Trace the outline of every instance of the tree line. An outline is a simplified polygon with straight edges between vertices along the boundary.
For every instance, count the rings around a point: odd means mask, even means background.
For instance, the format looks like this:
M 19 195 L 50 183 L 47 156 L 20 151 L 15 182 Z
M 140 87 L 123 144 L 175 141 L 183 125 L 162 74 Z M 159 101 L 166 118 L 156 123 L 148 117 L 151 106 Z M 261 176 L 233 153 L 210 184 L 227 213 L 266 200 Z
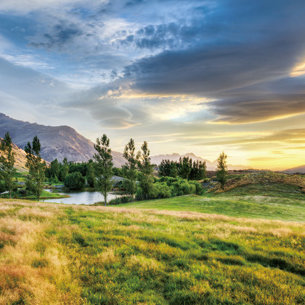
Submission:
M 154 167 L 151 163 L 150 152 L 147 142 L 145 140 L 138 152 L 136 152 L 135 141 L 131 138 L 125 147 L 123 155 L 126 161 L 122 168 L 115 168 L 113 164 L 112 152 L 110 146 L 110 140 L 105 134 L 96 140 L 94 147 L 96 152 L 91 161 L 80 163 L 68 162 L 67 158 L 60 162 L 56 159 L 47 166 L 40 154 L 41 148 L 40 142 L 37 136 L 34 137 L 32 142 L 28 142 L 25 147 L 26 157 L 26 166 L 28 169 L 28 173 L 26 177 L 26 190 L 30 191 L 39 201 L 46 177 L 54 182 L 61 182 L 70 189 L 81 189 L 85 183 L 96 190 L 101 192 L 104 198 L 104 204 L 107 205 L 107 201 L 108 194 L 113 188 L 113 175 L 123 176 L 122 188 L 127 195 L 132 199 L 144 199 L 169 197 L 193 192 L 198 194 L 202 192 L 202 187 L 200 183 L 196 183 L 194 180 L 203 180 L 206 176 L 206 162 L 194 161 L 190 158 L 186 157 L 182 158 L 177 162 L 167 160 L 163 160 L 158 168 L 159 180 L 153 175 Z M 10 197 L 17 188 L 15 177 L 17 169 L 14 168 L 15 160 L 10 134 L 6 133 L 4 139 L 1 139 L 0 174 L 1 181 L 3 181 L 4 187 L 8 192 Z M 223 152 L 218 159 L 217 178 L 223 189 L 226 182 L 227 176 L 226 156 Z
M 184 179 L 191 180 L 201 180 L 206 178 L 206 162 L 197 161 L 193 161 L 192 158 L 186 157 L 180 158 L 178 162 L 165 159 L 166 160 L 162 160 L 158 168 L 158 172 L 160 176 L 176 177 L 178 176 Z

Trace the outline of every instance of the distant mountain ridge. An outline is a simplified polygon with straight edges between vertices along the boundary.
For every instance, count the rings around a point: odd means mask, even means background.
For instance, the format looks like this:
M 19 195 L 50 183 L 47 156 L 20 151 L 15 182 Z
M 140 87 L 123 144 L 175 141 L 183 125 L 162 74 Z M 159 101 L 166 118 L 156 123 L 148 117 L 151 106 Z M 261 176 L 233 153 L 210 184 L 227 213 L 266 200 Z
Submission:
M 23 150 L 28 141 L 32 141 L 33 137 L 37 135 L 41 143 L 41 155 L 43 159 L 50 162 L 57 158 L 61 162 L 65 157 L 69 161 L 79 162 L 86 161 L 93 158 L 95 151 L 93 142 L 81 135 L 74 129 L 68 126 L 47 126 L 14 119 L 0 112 L 0 137 L 4 137 L 5 133 L 9 132 L 14 143 Z M 172 161 L 179 161 L 179 158 L 184 157 L 188 157 L 196 161 L 206 162 L 207 170 L 214 171 L 217 166 L 217 161 L 212 162 L 201 157 L 197 156 L 193 153 L 182 154 L 176 153 L 170 154 L 163 154 L 152 156 L 151 159 L 152 163 L 159 165 L 163 159 L 168 159 Z M 121 152 L 112 151 L 113 162 L 116 167 L 121 167 L 126 162 Z M 246 169 L 246 166 L 237 166 L 229 165 L 229 169 Z
M 13 142 L 23 150 L 28 141 L 32 141 L 33 137 L 37 135 L 41 143 L 41 157 L 47 161 L 52 161 L 56 158 L 61 161 L 66 158 L 70 161 L 80 162 L 88 160 L 92 158 L 95 152 L 93 142 L 80 135 L 76 130 L 68 126 L 57 126 L 55 127 L 36 124 L 13 119 L 0 112 L 0 137 L 3 137 L 7 130 L 10 134 Z M 124 160 L 122 154 L 117 152 L 113 152 L 114 165 L 120 166 Z

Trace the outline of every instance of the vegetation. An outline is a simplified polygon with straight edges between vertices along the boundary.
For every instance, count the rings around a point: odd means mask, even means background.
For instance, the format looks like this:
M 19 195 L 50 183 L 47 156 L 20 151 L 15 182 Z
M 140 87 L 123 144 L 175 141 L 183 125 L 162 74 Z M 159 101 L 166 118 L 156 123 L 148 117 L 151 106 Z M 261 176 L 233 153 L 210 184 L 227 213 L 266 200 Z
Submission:
M 139 178 L 139 186 L 137 192 L 137 199 L 147 199 L 151 198 L 153 189 L 153 184 L 154 180 L 152 175 L 153 171 L 153 166 L 151 165 L 150 158 L 150 150 L 148 149 L 148 145 L 146 141 L 145 140 L 143 144 L 141 147 L 141 151 L 139 152 L 137 157 L 138 161 L 138 165 L 140 173 Z
M 82 173 L 77 172 L 73 172 L 73 173 L 67 175 L 64 183 L 65 187 L 71 190 L 80 190 L 84 187 L 85 183 L 85 179 L 84 178 L 81 174 Z
M 265 304 L 305 304 L 305 227 L 304 222 L 289 222 L 241 218 L 185 212 L 152 210 L 148 213 L 142 210 L 135 209 L 76 206 L 69 206 L 16 200 L 0 199 L 0 304 L 176 304 Z M 295 205 L 291 204 L 292 214 L 299 216 L 293 210 Z M 184 199 L 181 197 L 170 200 Z
M 137 161 L 135 151 L 135 144 L 133 139 L 130 139 L 129 143 L 125 146 L 124 153 L 123 155 L 127 162 L 123 167 L 123 171 L 122 174 L 124 175 L 125 179 L 123 183 L 123 187 L 126 193 L 133 197 L 136 192 L 137 187 L 136 183 L 137 175 Z
M 9 197 L 11 198 L 13 189 L 16 189 L 16 184 L 14 178 L 14 177 L 16 173 L 16 169 L 14 168 L 15 160 L 14 154 L 12 150 L 12 141 L 10 136 L 8 132 L 5 135 L 4 139 L 0 139 L 0 153 L 1 151 L 0 160 L 0 178 L 3 182 L 3 190 L 7 190 L 9 193 Z
M 201 180 L 205 178 L 206 176 L 206 164 L 205 162 L 197 161 L 193 161 L 191 158 L 187 157 L 182 157 L 184 158 L 180 158 L 179 162 L 176 162 L 168 160 L 162 160 L 161 164 L 158 166 L 158 170 L 159 176 L 176 177 L 178 176 L 184 179 L 195 180 Z
M 278 183 L 267 183 L 263 184 L 251 184 L 238 187 L 224 193 L 207 193 L 203 196 L 190 195 L 166 199 L 143 201 L 133 202 L 124 204 L 125 208 L 152 209 L 178 211 L 185 211 L 215 214 L 219 214 L 236 217 L 245 217 L 271 219 L 277 219 L 289 221 L 298 221 L 305 222 L 305 195 L 299 187 L 293 185 Z
M 227 180 L 227 174 L 228 176 L 227 169 L 227 156 L 224 152 L 222 153 L 221 153 L 217 161 L 218 162 L 217 167 L 216 178 L 221 185 L 223 191 Z
M 40 155 L 40 141 L 36 135 L 33 139 L 32 144 L 28 142 L 25 148 L 26 156 L 27 159 L 26 166 L 29 170 L 29 173 L 27 177 L 26 183 L 27 189 L 33 192 L 38 200 L 40 199 L 40 196 L 43 189 L 43 185 L 45 178 L 45 172 L 46 164 L 42 159 Z
M 110 142 L 108 137 L 104 134 L 100 139 L 98 138 L 94 147 L 97 152 L 94 156 L 96 163 L 96 176 L 95 183 L 96 189 L 101 191 L 101 192 L 104 197 L 104 201 L 105 207 L 107 204 L 107 198 L 108 192 L 112 190 L 113 185 L 112 178 L 113 175 L 112 170 L 113 165 L 112 160 L 111 150 L 109 147 Z

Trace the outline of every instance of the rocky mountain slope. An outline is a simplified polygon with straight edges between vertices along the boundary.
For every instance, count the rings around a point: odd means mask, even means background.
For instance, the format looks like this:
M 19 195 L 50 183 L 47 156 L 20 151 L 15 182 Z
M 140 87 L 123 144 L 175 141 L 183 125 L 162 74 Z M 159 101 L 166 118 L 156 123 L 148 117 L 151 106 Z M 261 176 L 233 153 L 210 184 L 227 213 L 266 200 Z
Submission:
M 7 130 L 10 134 L 14 143 L 21 148 L 24 148 L 28 141 L 32 141 L 33 137 L 37 135 L 41 143 L 41 157 L 47 161 L 51 161 L 56 158 L 61 162 L 65 157 L 69 161 L 73 161 L 77 162 L 86 161 L 93 157 L 95 151 L 92 142 L 81 135 L 74 129 L 68 126 L 46 126 L 13 119 L 5 115 L 0 113 L 0 137 L 3 137 Z M 124 161 L 121 153 L 113 152 L 114 164 L 119 167 Z

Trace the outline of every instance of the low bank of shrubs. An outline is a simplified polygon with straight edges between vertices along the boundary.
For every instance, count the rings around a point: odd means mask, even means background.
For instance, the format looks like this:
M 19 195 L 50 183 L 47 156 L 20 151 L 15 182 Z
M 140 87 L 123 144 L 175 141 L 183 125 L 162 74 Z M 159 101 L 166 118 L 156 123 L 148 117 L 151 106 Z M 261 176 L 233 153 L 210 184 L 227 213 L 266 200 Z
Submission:
M 140 201 L 138 200 L 155 199 L 168 198 L 178 196 L 190 194 L 196 194 L 201 195 L 203 192 L 203 187 L 199 182 L 195 181 L 189 181 L 185 179 L 179 178 L 167 177 L 163 177 L 159 179 L 155 179 L 155 181 L 152 185 L 148 194 L 144 193 L 144 192 L 140 186 L 137 186 L 137 191 L 135 197 L 135 199 L 130 196 L 125 196 L 117 198 L 111 201 L 110 204 L 118 204 L 130 202 L 135 200 Z

